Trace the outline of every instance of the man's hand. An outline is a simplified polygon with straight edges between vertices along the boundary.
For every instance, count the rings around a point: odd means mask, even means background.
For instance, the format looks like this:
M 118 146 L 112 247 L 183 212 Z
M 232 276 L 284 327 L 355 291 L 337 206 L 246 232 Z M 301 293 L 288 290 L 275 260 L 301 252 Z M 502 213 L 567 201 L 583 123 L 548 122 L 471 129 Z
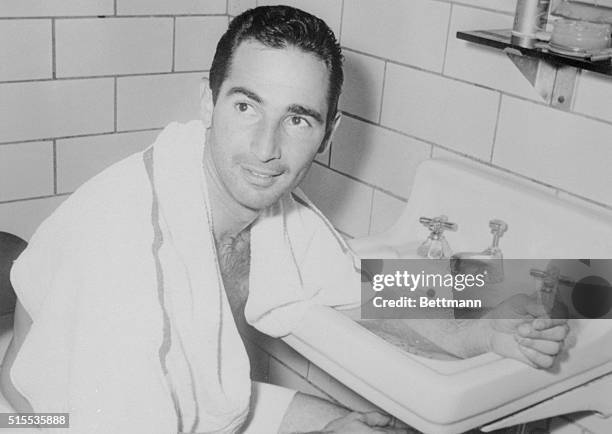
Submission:
M 490 350 L 505 357 L 514 358 L 536 368 L 550 368 L 553 364 L 556 357 L 563 347 L 564 341 L 569 331 L 569 327 L 566 319 L 551 319 L 543 306 L 537 303 L 536 297 L 522 294 L 511 297 L 481 319 L 486 320 L 490 328 L 488 335 L 488 346 Z
M 376 412 L 361 413 L 353 412 L 331 422 L 323 429 L 322 434 L 371 434 L 375 433 L 386 434 L 407 434 L 414 431 L 410 430 L 406 427 L 397 427 L 392 417 Z

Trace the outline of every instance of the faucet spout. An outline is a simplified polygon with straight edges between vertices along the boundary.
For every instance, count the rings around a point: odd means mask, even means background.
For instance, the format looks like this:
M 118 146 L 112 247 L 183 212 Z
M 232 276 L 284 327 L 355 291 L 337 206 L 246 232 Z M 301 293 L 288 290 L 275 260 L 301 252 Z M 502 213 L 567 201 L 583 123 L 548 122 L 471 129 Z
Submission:
M 503 255 L 499 245 L 499 240 L 508 229 L 508 225 L 504 221 L 495 219 L 489 222 L 489 226 L 493 235 L 493 239 L 491 245 L 481 252 L 458 252 L 451 256 L 450 263 L 452 274 L 484 274 L 486 283 L 499 283 L 504 280 L 503 261 Z

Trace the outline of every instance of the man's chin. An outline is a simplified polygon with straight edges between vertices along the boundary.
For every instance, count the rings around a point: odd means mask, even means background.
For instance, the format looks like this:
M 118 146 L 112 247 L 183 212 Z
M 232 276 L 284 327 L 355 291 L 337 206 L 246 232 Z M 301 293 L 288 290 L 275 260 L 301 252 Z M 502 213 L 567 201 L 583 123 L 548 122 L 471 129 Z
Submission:
M 272 206 L 278 202 L 282 196 L 281 194 L 267 194 L 265 195 L 260 195 L 245 197 L 240 201 L 243 206 L 252 210 L 260 212 Z

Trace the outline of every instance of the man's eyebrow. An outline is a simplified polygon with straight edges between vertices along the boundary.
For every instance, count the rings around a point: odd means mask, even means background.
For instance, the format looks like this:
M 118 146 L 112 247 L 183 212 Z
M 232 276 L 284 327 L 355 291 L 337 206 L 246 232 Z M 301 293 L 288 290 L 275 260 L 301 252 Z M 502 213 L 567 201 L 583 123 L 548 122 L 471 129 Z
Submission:
M 227 95 L 230 96 L 234 94 L 242 94 L 260 104 L 264 102 L 263 101 L 261 97 L 254 92 L 247 89 L 243 87 L 233 87 L 228 90 Z
M 295 114 L 307 116 L 311 117 L 320 124 L 324 123 L 323 122 L 323 118 L 321 114 L 317 111 L 297 104 L 293 104 L 288 107 L 288 111 Z

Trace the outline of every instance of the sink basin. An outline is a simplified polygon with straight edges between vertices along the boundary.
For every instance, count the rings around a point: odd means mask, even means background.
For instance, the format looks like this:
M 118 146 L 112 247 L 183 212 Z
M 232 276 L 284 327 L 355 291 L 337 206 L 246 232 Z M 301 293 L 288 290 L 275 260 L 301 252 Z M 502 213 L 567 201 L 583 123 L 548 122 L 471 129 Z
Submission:
M 590 399 L 564 398 L 569 394 L 592 389 L 581 387 L 612 372 L 612 321 L 581 319 L 571 320 L 575 341 L 550 370 L 536 370 L 515 360 L 505 359 L 490 353 L 463 360 L 444 358 L 436 348 L 429 348 L 430 352 L 419 353 L 418 336 L 409 336 L 405 347 L 380 331 L 380 326 L 368 326 L 375 334 L 354 320 L 330 308 L 315 306 L 297 332 L 285 338 L 286 342 L 324 370 L 375 404 L 412 426 L 426 433 L 453 434 L 484 426 L 529 407 L 542 409 L 521 422 L 579 410 L 597 410 L 605 414 L 612 414 L 612 407 L 596 394 L 590 393 Z M 409 200 L 403 213 L 393 227 L 383 234 L 356 240 L 351 244 L 362 258 L 416 258 L 416 249 L 429 233 L 419 222 L 420 216 L 433 217 L 443 214 L 459 225 L 459 231 L 445 233 L 453 251 L 480 251 L 491 243 L 488 221 L 494 218 L 506 221 L 510 228 L 499 243 L 505 258 L 548 260 L 554 258 L 612 258 L 612 220 L 610 216 L 555 197 L 525 183 L 496 176 L 462 163 L 438 160 L 429 160 L 419 165 Z M 569 404 L 544 404 L 555 396 L 556 403 L 569 402 Z

